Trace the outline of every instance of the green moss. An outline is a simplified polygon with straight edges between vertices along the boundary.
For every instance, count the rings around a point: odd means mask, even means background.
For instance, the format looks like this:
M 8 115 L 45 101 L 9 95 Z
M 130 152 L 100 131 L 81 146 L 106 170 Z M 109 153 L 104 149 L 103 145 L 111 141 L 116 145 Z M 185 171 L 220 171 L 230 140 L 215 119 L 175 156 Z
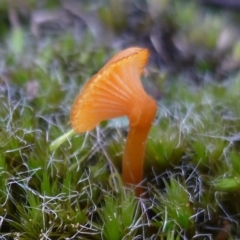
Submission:
M 131 227 L 137 224 L 138 219 L 139 215 L 139 210 L 137 207 L 138 203 L 136 198 L 135 198 L 133 193 L 129 192 L 126 192 L 121 195 L 115 197 L 111 195 L 106 195 L 104 200 L 104 204 L 100 211 L 100 218 L 102 222 L 102 231 L 103 239 L 124 239 L 122 238 L 132 239 L 135 235 L 138 229 L 136 226 L 135 229 L 131 229 Z
M 155 195 L 154 195 L 156 203 L 153 209 L 156 214 L 161 217 L 161 221 L 157 219 L 154 222 L 154 224 L 162 229 L 162 232 L 168 232 L 174 227 L 178 226 L 186 230 L 193 228 L 194 222 L 193 217 L 192 219 L 193 214 L 193 210 L 189 201 L 189 195 L 186 188 L 177 181 L 172 178 L 169 183 L 165 182 L 166 188 L 165 193 L 161 193 L 157 191 Z

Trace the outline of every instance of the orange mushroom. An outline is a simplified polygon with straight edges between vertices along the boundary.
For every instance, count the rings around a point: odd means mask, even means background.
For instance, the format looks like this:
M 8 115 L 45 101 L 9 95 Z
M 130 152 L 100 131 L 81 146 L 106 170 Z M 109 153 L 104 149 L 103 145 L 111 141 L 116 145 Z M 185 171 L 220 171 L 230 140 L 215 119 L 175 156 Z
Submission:
M 156 113 L 157 107 L 156 102 L 146 94 L 141 84 L 140 77 L 148 60 L 149 54 L 148 50 L 136 47 L 132 47 L 122 51 L 117 54 L 95 75 L 87 82 L 76 99 L 72 107 L 70 121 L 74 130 L 78 133 L 90 131 L 98 125 L 101 121 L 123 116 L 127 116 L 129 120 L 129 130 L 124 151 L 122 165 L 122 171 L 123 183 L 126 185 L 138 185 L 136 189 L 136 193 L 139 197 L 142 192 L 140 185 L 143 177 L 143 164 L 146 142 L 148 134 Z

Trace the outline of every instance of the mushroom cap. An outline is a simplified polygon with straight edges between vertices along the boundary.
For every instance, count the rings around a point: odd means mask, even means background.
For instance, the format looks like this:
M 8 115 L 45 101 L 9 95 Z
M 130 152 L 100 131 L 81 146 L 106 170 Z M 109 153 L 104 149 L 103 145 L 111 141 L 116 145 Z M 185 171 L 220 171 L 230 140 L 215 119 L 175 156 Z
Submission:
M 123 116 L 130 118 L 141 115 L 139 108 L 141 101 L 149 97 L 145 92 L 140 81 L 140 77 L 148 60 L 149 54 L 147 49 L 136 47 L 131 47 L 120 52 L 107 62 L 104 67 L 85 84 L 73 104 L 71 111 L 70 121 L 74 130 L 79 133 L 89 131 L 96 127 L 101 121 Z

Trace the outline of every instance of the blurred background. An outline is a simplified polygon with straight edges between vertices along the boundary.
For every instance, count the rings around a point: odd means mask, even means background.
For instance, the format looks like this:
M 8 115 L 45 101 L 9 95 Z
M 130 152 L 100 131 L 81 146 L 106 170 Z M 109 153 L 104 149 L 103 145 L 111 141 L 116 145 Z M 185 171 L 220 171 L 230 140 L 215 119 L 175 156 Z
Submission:
M 40 51 L 45 50 L 50 41 L 60 37 L 69 39 L 59 48 L 58 43 L 52 45 L 55 52 L 63 52 L 72 45 L 71 53 L 77 53 L 84 58 L 85 52 L 103 51 L 108 52 L 112 49 L 116 51 L 131 46 L 140 46 L 148 48 L 151 53 L 151 65 L 166 74 L 181 74 L 186 78 L 198 83 L 205 81 L 209 78 L 219 81 L 223 80 L 238 69 L 240 60 L 240 14 L 240 3 L 236 0 L 227 1 L 217 0 L 201 0 L 197 1 L 179 0 L 142 0 L 138 1 L 108 0 L 88 1 L 66 0 L 59 1 L 55 0 L 49 1 L 18 0 L 14 1 L 0 0 L 0 53 L 2 63 L 6 61 L 16 61 L 16 54 L 25 65 L 29 60 L 32 64 L 34 60 L 28 56 L 28 51 Z

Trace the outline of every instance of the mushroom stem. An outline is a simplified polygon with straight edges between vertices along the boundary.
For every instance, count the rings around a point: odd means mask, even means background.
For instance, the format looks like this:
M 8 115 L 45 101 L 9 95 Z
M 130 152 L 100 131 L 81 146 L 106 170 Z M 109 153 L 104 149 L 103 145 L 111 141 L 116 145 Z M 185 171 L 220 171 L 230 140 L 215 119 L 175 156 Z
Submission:
M 55 150 L 68 139 L 72 137 L 76 134 L 75 129 L 74 131 L 73 129 L 69 131 L 55 140 L 51 143 L 49 148 L 52 153 Z
M 140 196 L 142 193 L 142 188 L 140 185 L 143 178 L 143 174 L 144 158 L 146 145 L 148 134 L 155 116 L 157 108 L 156 104 L 150 97 L 146 96 L 145 103 L 141 104 L 141 108 L 139 112 L 139 118 L 137 123 L 135 118 L 129 117 L 130 123 L 129 132 L 128 134 L 124 152 L 122 165 L 123 181 L 125 185 L 136 185 L 136 196 Z M 139 107 L 139 105 L 135 107 Z
M 139 132 L 139 129 L 135 127 L 136 128 L 130 128 L 127 139 L 124 152 L 122 166 L 122 172 L 123 182 L 126 184 L 132 185 L 136 185 L 136 196 L 140 196 L 142 192 L 142 189 L 139 185 L 143 179 L 143 171 L 144 157 L 147 135 L 148 137 L 148 130 L 140 130 Z

